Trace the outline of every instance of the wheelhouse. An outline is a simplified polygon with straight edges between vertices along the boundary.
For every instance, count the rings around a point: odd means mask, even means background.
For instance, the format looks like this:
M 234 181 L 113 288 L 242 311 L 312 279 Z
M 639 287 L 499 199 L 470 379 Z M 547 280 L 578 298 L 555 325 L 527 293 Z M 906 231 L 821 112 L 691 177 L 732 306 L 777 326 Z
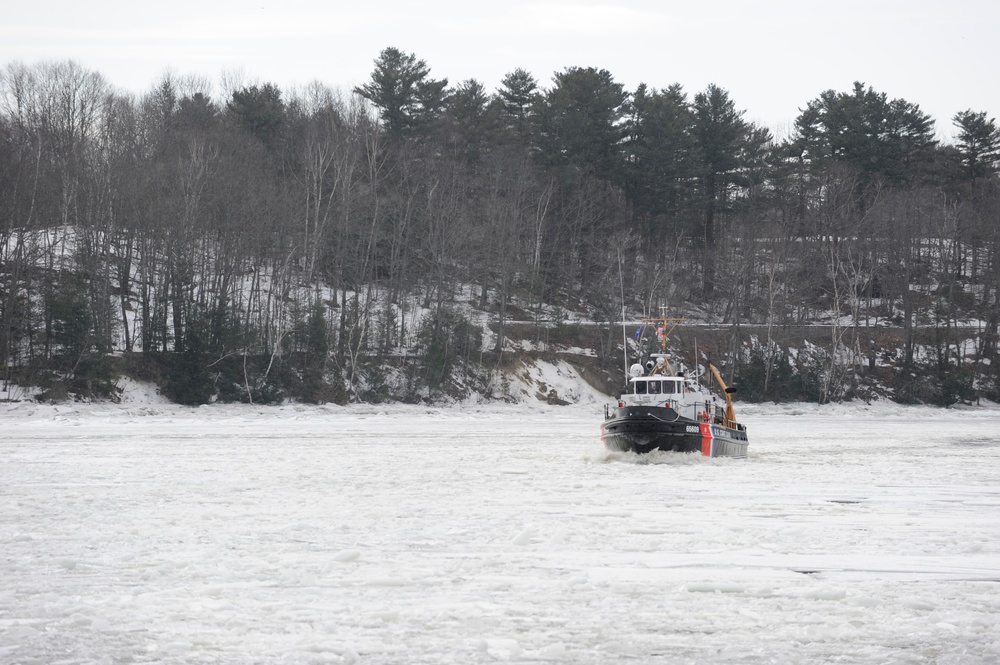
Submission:
M 650 376 L 648 377 L 635 377 L 630 380 L 630 390 L 631 394 L 640 395 L 681 395 L 684 391 L 683 380 L 679 378 L 656 376 Z

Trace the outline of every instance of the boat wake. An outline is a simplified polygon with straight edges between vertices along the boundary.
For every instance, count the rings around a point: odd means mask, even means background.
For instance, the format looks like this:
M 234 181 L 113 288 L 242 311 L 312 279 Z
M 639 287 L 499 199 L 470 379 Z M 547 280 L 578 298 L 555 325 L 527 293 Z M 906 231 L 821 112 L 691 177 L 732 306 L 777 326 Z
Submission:
M 588 457 L 587 461 L 593 463 L 619 463 L 639 465 L 686 465 L 719 463 L 728 460 L 724 458 L 708 458 L 696 452 L 680 452 L 655 450 L 641 454 L 630 452 L 613 451 L 605 450 Z

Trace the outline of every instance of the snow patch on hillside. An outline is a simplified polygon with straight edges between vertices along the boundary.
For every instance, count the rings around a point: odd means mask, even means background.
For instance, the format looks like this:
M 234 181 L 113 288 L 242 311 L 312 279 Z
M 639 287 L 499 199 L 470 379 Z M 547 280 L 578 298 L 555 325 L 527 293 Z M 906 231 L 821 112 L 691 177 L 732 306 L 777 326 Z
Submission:
M 121 404 L 170 404 L 171 402 L 161 394 L 159 390 L 155 384 L 148 382 L 139 381 L 126 377 L 122 377 L 116 384 L 121 391 L 120 400 Z
M 564 360 L 554 362 L 539 360 L 524 362 L 520 370 L 510 374 L 510 387 L 506 393 L 517 402 L 543 401 L 554 404 L 595 404 L 607 402 L 612 398 L 589 385 L 576 368 Z

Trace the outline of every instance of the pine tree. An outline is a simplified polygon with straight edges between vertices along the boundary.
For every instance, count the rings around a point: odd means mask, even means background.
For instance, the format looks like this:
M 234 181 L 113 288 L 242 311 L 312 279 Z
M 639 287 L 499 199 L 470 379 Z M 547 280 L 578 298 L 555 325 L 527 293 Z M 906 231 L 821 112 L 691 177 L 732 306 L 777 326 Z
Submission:
M 214 391 L 213 382 L 207 367 L 208 334 L 204 320 L 201 316 L 191 316 L 188 321 L 178 352 L 173 355 L 169 369 L 165 392 L 170 399 L 181 404 L 192 405 L 206 404 L 210 401 Z
M 693 117 L 690 106 L 681 86 L 676 84 L 663 91 L 651 90 L 643 83 L 632 96 L 627 130 L 624 186 L 637 216 L 648 226 L 642 235 L 655 242 L 666 232 L 688 217 L 692 208 L 689 183 L 697 175 L 695 159 L 695 146 L 692 130 Z
M 876 91 L 857 81 L 851 93 L 838 93 L 832 90 L 825 91 L 817 99 L 810 101 L 796 120 L 796 142 L 801 153 L 816 168 L 831 159 L 852 166 L 860 175 L 864 194 L 881 179 L 893 184 L 913 184 L 924 173 L 932 160 L 935 146 L 933 120 L 916 105 L 901 99 L 889 100 L 887 95 Z
M 621 143 L 624 133 L 621 125 L 627 97 L 622 85 L 614 81 L 609 71 L 601 69 L 572 67 L 554 75 L 554 86 L 546 96 L 542 121 L 541 146 L 544 160 L 550 165 L 574 167 L 582 171 L 613 182 L 621 178 Z
M 997 166 L 1000 161 L 1000 129 L 993 118 L 988 118 L 985 112 L 976 113 L 970 109 L 957 113 L 953 118 L 953 125 L 959 129 L 957 146 L 962 164 L 970 181 L 986 178 L 997 172 Z
M 391 137 L 400 138 L 436 117 L 445 104 L 445 90 L 449 80 L 434 80 L 429 77 L 430 69 L 424 60 L 418 60 L 414 54 L 406 54 L 396 48 L 388 47 L 382 51 L 375 61 L 375 68 L 368 83 L 355 88 L 354 92 L 371 102 L 380 112 L 383 125 Z
M 536 130 L 537 107 L 542 97 L 536 79 L 526 70 L 519 68 L 506 75 L 501 82 L 501 87 L 498 92 L 502 115 L 506 129 L 524 145 L 531 145 L 532 138 Z
M 497 121 L 496 107 L 493 105 L 482 84 L 474 79 L 469 79 L 458 86 L 448 98 L 448 116 L 451 121 L 450 134 L 460 157 L 465 161 L 470 163 L 478 161 L 487 145 L 495 139 Z
M 700 162 L 701 195 L 703 206 L 703 233 L 704 247 L 703 270 L 703 296 L 707 299 L 713 296 L 715 284 L 716 213 L 725 202 L 727 189 L 734 179 L 739 166 L 741 150 L 747 142 L 751 126 L 742 118 L 743 112 L 737 110 L 727 91 L 711 83 L 706 90 L 695 95 L 693 107 L 693 132 Z
M 286 110 L 279 88 L 273 84 L 268 83 L 261 86 L 252 86 L 235 91 L 226 108 L 226 113 L 237 125 L 250 134 L 257 137 L 265 146 L 272 147 L 283 128 L 286 120 Z M 207 109 L 202 109 L 201 114 L 207 113 Z M 198 103 L 204 105 L 207 100 Z

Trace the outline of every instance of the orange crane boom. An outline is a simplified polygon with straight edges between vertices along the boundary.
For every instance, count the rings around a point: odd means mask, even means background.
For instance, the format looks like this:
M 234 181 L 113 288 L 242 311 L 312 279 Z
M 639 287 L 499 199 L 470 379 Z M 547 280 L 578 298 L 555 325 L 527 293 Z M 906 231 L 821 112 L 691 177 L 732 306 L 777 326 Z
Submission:
M 725 396 L 726 404 L 724 418 L 724 424 L 728 427 L 736 427 L 736 419 L 731 394 L 733 391 L 728 388 L 717 369 L 713 364 L 709 364 L 709 368 L 719 385 Z

